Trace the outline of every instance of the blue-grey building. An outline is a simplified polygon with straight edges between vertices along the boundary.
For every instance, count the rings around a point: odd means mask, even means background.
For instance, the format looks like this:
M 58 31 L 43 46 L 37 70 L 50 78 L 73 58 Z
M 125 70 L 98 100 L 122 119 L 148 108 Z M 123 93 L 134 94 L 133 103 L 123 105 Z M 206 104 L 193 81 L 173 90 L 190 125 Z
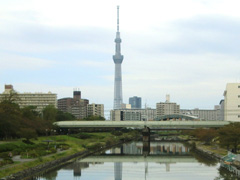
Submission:
M 131 104 L 131 108 L 134 109 L 141 109 L 142 107 L 141 97 L 133 96 L 135 97 L 130 97 L 129 100 L 129 104 Z

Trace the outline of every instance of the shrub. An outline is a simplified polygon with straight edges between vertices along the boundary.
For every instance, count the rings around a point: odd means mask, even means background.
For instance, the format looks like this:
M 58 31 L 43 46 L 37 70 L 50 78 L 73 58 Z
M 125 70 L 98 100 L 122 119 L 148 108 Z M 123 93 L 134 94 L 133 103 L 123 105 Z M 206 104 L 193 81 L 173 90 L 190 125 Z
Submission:
M 4 159 L 9 157 L 9 152 L 3 152 L 1 153 L 0 154 L 0 158 L 3 158 Z
M 123 133 L 120 131 L 112 131 L 111 134 L 117 136 L 121 136 Z
M 10 143 L 6 143 L 8 144 L 1 144 L 0 147 L 0 152 L 4 152 L 11 151 L 17 148 L 17 145 Z
M 86 146 L 87 149 L 91 150 L 95 149 L 95 150 L 100 148 L 104 146 L 106 144 L 102 142 L 91 142 L 93 143 L 88 143 Z
M 6 159 L 2 160 L 4 161 L 0 161 L 0 167 L 5 165 L 14 163 L 12 159 L 10 158 Z
M 23 139 L 22 141 L 23 143 L 32 145 L 35 144 L 28 139 Z
M 58 148 L 62 149 L 60 150 L 65 150 L 69 149 L 70 146 L 67 144 L 58 144 L 57 147 Z
M 106 138 L 105 141 L 107 146 L 113 145 L 115 142 L 113 138 Z
M 22 151 L 22 149 L 18 148 L 17 148 L 12 151 L 13 155 L 20 155 L 20 154 Z
M 56 153 L 58 151 L 53 147 L 49 149 L 50 153 Z
M 87 133 L 78 133 L 80 134 L 71 135 L 74 137 L 81 139 L 87 139 L 92 137 L 92 135 Z

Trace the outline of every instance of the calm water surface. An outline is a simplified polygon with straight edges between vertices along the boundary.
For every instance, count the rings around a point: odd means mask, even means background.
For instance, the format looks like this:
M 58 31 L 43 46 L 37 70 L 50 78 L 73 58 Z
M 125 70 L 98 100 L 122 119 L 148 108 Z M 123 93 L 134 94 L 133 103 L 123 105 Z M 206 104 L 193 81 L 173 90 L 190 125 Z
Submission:
M 216 160 L 203 157 L 194 153 L 186 146 L 180 142 L 150 142 L 150 148 L 143 148 L 143 142 L 133 142 L 120 146 L 122 147 L 113 148 L 105 152 L 93 155 L 84 159 L 78 160 L 61 168 L 38 177 L 32 178 L 35 180 L 161 180 L 159 179 L 168 180 L 225 180 L 238 179 L 237 177 L 227 171 L 223 168 L 220 168 L 220 164 Z

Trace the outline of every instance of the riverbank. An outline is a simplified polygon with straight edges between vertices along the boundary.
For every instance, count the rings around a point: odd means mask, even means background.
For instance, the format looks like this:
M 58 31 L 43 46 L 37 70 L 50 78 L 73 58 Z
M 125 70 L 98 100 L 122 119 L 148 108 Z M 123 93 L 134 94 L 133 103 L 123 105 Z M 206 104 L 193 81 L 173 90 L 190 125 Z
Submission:
M 79 157 L 84 157 L 89 155 L 94 152 L 108 148 L 121 143 L 125 141 L 128 141 L 137 137 L 139 135 L 135 132 L 129 132 L 127 133 L 123 133 L 120 135 L 116 136 L 111 133 L 84 133 L 84 138 L 80 139 L 76 137 L 66 136 L 56 136 L 48 137 L 49 140 L 62 141 L 70 146 L 69 150 L 62 152 L 54 154 L 48 157 L 39 157 L 32 161 L 18 164 L 14 164 L 5 169 L 0 171 L 0 178 L 7 180 L 19 180 L 33 175 L 54 167 L 59 166 L 74 158 Z M 42 140 L 37 140 L 40 141 Z
M 226 156 L 228 152 L 227 151 L 227 150 L 216 145 L 206 145 L 202 142 L 198 141 L 188 141 L 191 145 L 195 144 L 195 150 L 206 154 L 207 155 L 217 159 L 220 160 L 225 156 Z
M 228 152 L 227 151 L 226 149 L 219 147 L 219 145 L 217 144 L 211 144 L 207 145 L 203 142 L 196 139 L 191 138 L 187 135 L 182 135 L 178 137 L 183 140 L 188 142 L 196 151 L 200 152 L 212 157 L 213 158 L 217 159 L 221 159 L 222 157 L 226 156 Z
M 240 176 L 240 162 L 236 160 L 232 160 L 231 162 L 225 162 L 224 159 L 226 159 L 227 154 L 229 157 L 229 153 L 226 149 L 218 147 L 219 146 L 215 144 L 207 145 L 203 144 L 203 142 L 197 141 L 191 141 L 193 140 L 187 142 L 190 144 L 191 144 L 194 149 L 195 152 L 201 154 L 210 158 L 210 159 L 213 158 L 217 160 L 217 161 L 221 163 L 221 167 L 223 167 L 230 172 L 236 174 L 234 175 Z

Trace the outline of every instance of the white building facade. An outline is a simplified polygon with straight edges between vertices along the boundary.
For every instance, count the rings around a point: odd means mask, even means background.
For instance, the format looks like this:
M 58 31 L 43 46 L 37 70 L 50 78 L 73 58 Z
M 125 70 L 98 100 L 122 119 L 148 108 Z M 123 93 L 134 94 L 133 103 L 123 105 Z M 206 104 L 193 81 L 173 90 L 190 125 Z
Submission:
M 211 121 L 218 120 L 222 120 L 220 115 L 221 111 L 219 106 L 215 106 L 215 109 L 197 109 L 199 108 L 191 109 L 182 109 L 180 110 L 180 114 L 187 115 L 189 115 L 197 117 L 201 120 L 206 120 Z
M 103 104 L 99 104 L 91 103 L 93 104 L 88 104 L 87 107 L 87 116 L 99 116 L 104 117 L 104 106 Z
M 156 104 L 156 113 L 157 117 L 164 116 L 164 115 L 179 114 L 180 112 L 180 105 L 177 105 L 176 103 L 165 101 L 167 102 L 161 102 Z
M 154 119 L 156 116 L 156 109 L 147 108 L 145 109 L 127 109 L 111 110 L 110 113 L 110 120 L 113 121 L 147 121 L 154 120 Z
M 52 92 L 44 93 L 18 93 L 14 90 L 12 85 L 5 85 L 5 91 L 1 94 L 0 95 L 0 101 L 1 101 L 12 93 L 16 93 L 16 100 L 13 101 L 18 104 L 19 104 L 20 108 L 23 108 L 29 106 L 35 106 L 37 111 L 41 112 L 46 106 L 51 105 L 52 105 L 57 108 L 57 94 L 51 93 Z
M 240 122 L 240 83 L 227 83 L 226 88 L 223 95 L 224 95 L 224 120 L 227 121 Z

